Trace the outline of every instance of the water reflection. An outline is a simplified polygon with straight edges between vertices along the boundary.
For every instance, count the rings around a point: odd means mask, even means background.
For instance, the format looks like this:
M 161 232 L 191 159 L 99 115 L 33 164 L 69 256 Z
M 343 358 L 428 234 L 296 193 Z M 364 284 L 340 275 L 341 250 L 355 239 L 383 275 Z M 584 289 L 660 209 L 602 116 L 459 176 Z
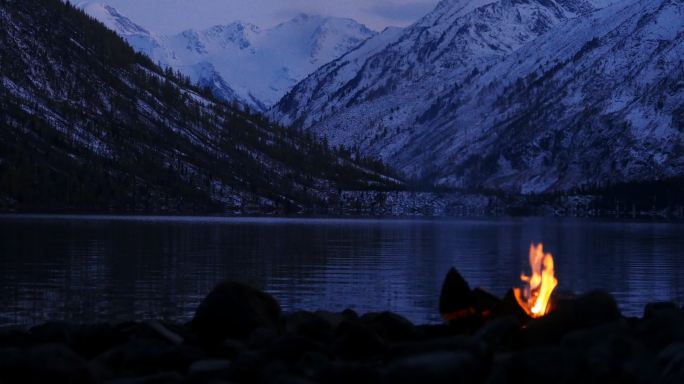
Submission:
M 684 287 L 684 226 L 675 224 L 615 223 L 582 220 L 514 219 L 443 221 L 311 220 L 238 219 L 4 216 L 0 218 L 0 324 L 33 324 L 50 319 L 84 321 L 119 320 L 147 318 L 189 319 L 200 300 L 216 283 L 224 279 L 239 280 L 272 292 L 287 310 L 302 309 L 340 310 L 350 307 L 362 312 L 387 309 L 399 312 L 417 322 L 437 321 L 436 307 L 443 275 L 453 264 L 475 286 L 480 286 L 500 295 L 519 282 L 519 272 L 526 271 L 529 243 L 541 241 L 555 255 L 559 289 L 577 291 L 602 288 L 615 294 L 624 312 L 638 316 L 646 302 L 661 300 L 683 301 Z

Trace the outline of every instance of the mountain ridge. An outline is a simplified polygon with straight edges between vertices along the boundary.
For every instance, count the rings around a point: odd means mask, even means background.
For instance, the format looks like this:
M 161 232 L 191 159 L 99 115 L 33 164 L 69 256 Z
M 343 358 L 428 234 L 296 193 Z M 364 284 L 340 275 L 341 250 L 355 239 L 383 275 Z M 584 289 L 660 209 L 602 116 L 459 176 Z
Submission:
M 572 150 L 559 146 L 557 155 L 549 148 L 543 152 L 520 141 L 523 136 L 533 142 L 547 136 L 555 124 L 541 121 L 546 101 L 553 99 L 564 90 L 557 84 L 580 84 L 590 90 L 592 84 L 578 73 L 573 73 L 572 59 L 582 62 L 586 54 L 605 43 L 588 35 L 603 23 L 610 25 L 624 18 L 625 3 L 606 1 L 536 1 L 518 2 L 507 0 L 471 2 L 445 0 L 433 12 L 406 29 L 388 44 L 367 54 L 359 54 L 363 46 L 320 69 L 295 87 L 269 114 L 279 122 L 308 130 L 336 145 L 342 145 L 393 164 L 408 175 L 446 186 L 500 189 L 522 193 L 539 193 L 607 182 L 638 181 L 649 173 L 636 166 L 626 166 L 624 172 L 607 166 L 600 172 L 584 165 L 570 172 L 564 166 L 573 167 L 571 157 L 592 151 L 581 142 L 575 142 Z M 598 104 L 601 99 L 578 95 L 567 111 L 580 110 L 553 131 L 567 130 L 586 135 L 606 127 L 596 112 L 589 112 L 584 120 L 580 111 Z M 668 177 L 682 172 L 677 159 L 680 151 L 674 148 L 666 156 L 674 157 L 670 171 L 658 165 L 654 177 Z M 632 144 L 634 162 L 651 155 L 658 145 L 650 144 L 650 149 Z M 610 162 L 629 157 L 628 145 L 606 157 Z M 661 56 L 666 68 L 677 74 L 678 58 Z M 677 121 L 681 91 L 673 93 L 672 121 Z M 638 33 L 617 28 L 604 42 L 618 41 L 621 34 Z M 657 55 L 657 51 L 648 47 L 639 53 L 635 47 L 631 53 L 646 61 L 650 59 L 642 52 Z M 632 1 L 631 5 L 645 12 L 651 9 L 648 2 Z M 626 143 L 646 140 L 627 133 L 619 133 Z M 622 64 L 625 59 L 616 48 L 607 56 Z M 678 78 L 669 78 L 654 70 L 655 77 L 663 77 L 662 82 L 678 84 Z M 658 1 L 676 10 L 682 8 L 681 2 Z M 660 143 L 666 147 L 676 147 L 682 137 L 672 136 L 673 144 Z M 593 153 L 590 162 L 603 162 L 606 158 Z M 673 44 L 678 50 L 682 40 L 673 34 Z M 544 86 L 544 95 L 535 95 L 533 89 Z M 603 82 L 606 87 L 619 87 L 618 82 Z M 539 172 L 534 171 L 544 163 L 554 163 Z M 584 62 L 580 67 L 590 71 L 594 67 Z M 595 86 L 594 96 L 605 93 Z M 541 164 L 526 158 L 538 156 Z M 530 69 L 528 73 L 519 73 L 522 67 Z M 596 77 L 600 84 L 603 75 L 597 72 Z M 565 68 L 566 76 L 555 76 Z M 651 123 L 631 121 L 638 126 Z M 606 19 L 595 20 L 597 13 Z M 669 19 L 670 26 L 678 23 Z
M 244 104 L 255 110 L 264 111 L 274 104 L 294 85 L 322 65 L 340 56 L 374 35 L 373 31 L 351 19 L 302 14 L 268 29 L 264 29 L 252 24 L 238 21 L 202 29 L 189 29 L 173 35 L 157 35 L 134 23 L 110 6 L 95 2 L 78 3 L 82 9 L 124 37 L 135 49 L 148 55 L 156 62 L 164 66 L 169 66 L 191 77 L 193 81 L 212 88 L 217 95 L 229 101 Z M 212 67 L 213 71 L 207 71 L 207 67 Z

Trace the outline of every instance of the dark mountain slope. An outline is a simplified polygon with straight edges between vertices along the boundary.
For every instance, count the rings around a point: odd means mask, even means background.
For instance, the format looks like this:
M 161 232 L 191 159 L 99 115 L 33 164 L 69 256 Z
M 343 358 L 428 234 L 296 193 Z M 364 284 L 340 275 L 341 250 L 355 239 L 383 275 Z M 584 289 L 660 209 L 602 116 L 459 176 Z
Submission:
M 335 205 L 342 191 L 395 189 L 400 183 L 387 175 L 383 165 L 369 161 L 352 160 L 349 154 L 339 153 L 303 134 L 272 125 L 258 116 L 245 114 L 218 101 L 207 92 L 194 87 L 185 79 L 155 66 L 149 59 L 136 53 L 118 36 L 70 5 L 57 0 L 0 0 L 0 207 L 21 210 L 130 211 L 313 212 L 321 212 Z

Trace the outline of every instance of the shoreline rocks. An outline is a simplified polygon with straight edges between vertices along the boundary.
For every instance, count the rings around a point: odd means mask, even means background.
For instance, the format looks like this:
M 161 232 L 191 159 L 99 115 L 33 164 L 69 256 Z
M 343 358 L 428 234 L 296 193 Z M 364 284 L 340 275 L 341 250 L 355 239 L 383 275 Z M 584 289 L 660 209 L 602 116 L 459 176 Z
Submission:
M 136 383 L 492 383 L 544 382 L 549 383 L 684 383 L 684 311 L 673 303 L 656 303 L 646 306 L 643 318 L 626 318 L 620 314 L 612 297 L 604 292 L 592 292 L 574 297 L 558 299 L 554 311 L 542 319 L 521 319 L 514 313 L 502 313 L 476 317 L 476 321 L 452 321 L 434 325 L 416 325 L 399 315 L 389 312 L 358 314 L 350 310 L 339 313 L 302 311 L 283 315 L 276 300 L 268 294 L 238 283 L 223 283 L 210 293 L 200 306 L 193 320 L 187 324 L 174 324 L 161 321 L 130 322 L 119 324 L 77 324 L 54 322 L 27 329 L 0 329 L 0 383 L 44 383 L 48 382 L 125 384 Z M 483 296 L 485 300 L 470 298 L 464 302 L 506 303 Z M 446 308 L 459 311 L 459 306 Z

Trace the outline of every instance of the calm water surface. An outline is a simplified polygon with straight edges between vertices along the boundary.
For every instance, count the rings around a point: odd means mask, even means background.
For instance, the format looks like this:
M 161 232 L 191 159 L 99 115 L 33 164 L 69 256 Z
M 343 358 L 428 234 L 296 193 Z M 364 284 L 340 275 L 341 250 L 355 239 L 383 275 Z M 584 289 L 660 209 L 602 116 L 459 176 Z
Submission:
M 417 322 L 438 321 L 437 303 L 442 280 L 449 267 L 456 266 L 473 286 L 482 287 L 500 295 L 519 282 L 520 272 L 527 271 L 529 243 L 542 241 L 555 257 L 560 289 L 580 292 L 597 287 L 614 293 L 624 313 L 640 315 L 646 302 L 664 300 L 684 301 L 684 226 L 680 224 L 608 222 L 581 220 L 533 219 L 444 220 L 365 220 L 261 219 L 0 216 L 0 325 L 30 325 L 48 320 L 109 321 L 149 318 L 188 320 L 204 295 L 221 279 L 244 281 L 272 293 L 287 311 L 324 309 L 338 311 L 351 307 L 359 312 L 393 310 Z

